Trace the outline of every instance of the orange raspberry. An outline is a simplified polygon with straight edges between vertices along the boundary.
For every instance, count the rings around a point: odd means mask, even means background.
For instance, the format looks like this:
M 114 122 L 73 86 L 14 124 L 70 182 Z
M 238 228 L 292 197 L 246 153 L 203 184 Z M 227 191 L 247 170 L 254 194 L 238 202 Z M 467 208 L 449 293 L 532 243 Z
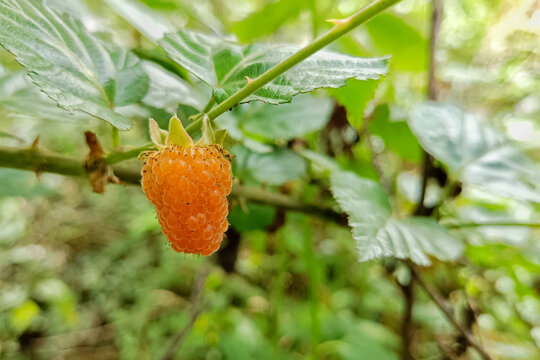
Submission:
M 161 150 L 147 153 L 142 172 L 142 187 L 149 200 L 155 205 L 159 222 L 173 249 L 178 252 L 210 255 L 218 249 L 228 226 L 227 218 L 228 212 L 228 205 L 226 197 L 231 191 L 232 183 L 232 175 L 229 157 L 219 145 L 212 144 L 205 146 L 182 147 L 177 145 L 170 145 Z

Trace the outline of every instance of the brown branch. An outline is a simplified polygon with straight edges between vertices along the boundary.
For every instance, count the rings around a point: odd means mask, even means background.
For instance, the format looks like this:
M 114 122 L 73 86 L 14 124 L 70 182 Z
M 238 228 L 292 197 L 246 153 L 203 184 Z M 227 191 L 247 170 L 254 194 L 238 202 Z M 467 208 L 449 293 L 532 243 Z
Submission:
M 404 297 L 405 303 L 405 307 L 403 316 L 402 320 L 401 333 L 403 345 L 402 352 L 402 360 L 414 360 L 411 350 L 411 346 L 414 332 L 413 325 L 413 310 L 415 297 L 414 296 L 414 278 L 411 276 L 409 283 L 405 285 L 400 285 Z
M 425 282 L 420 273 L 414 265 L 410 264 L 409 266 L 412 276 L 416 281 L 426 292 L 454 327 L 466 340 L 469 345 L 476 349 L 485 360 L 492 360 L 492 358 L 482 346 L 474 337 L 468 329 L 460 324 L 453 314 L 442 295 L 438 293 L 436 289 L 435 289 Z
M 435 76 L 437 67 L 436 58 L 436 50 L 438 38 L 438 34 L 443 13 L 443 0 L 432 0 L 429 47 L 428 52 L 428 71 L 427 98 L 430 100 L 437 100 L 439 97 L 438 86 L 437 81 Z M 424 203 L 428 180 L 431 177 L 434 170 L 433 159 L 428 153 L 424 151 L 423 168 L 422 185 L 420 197 L 417 207 L 414 212 L 415 215 L 421 215 L 423 216 L 430 215 L 430 209 L 426 208 Z

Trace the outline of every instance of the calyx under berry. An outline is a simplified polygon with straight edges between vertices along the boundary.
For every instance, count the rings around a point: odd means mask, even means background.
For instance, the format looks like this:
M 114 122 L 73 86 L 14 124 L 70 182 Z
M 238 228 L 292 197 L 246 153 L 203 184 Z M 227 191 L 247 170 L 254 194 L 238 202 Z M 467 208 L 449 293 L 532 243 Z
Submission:
M 149 119 L 149 128 L 151 140 L 159 150 L 171 145 L 175 145 L 187 148 L 195 146 L 202 146 L 214 144 L 222 145 L 226 135 L 226 130 L 221 129 L 214 131 L 211 121 L 206 114 L 201 115 L 202 119 L 202 126 L 201 130 L 202 134 L 200 140 L 195 143 L 183 126 L 181 121 L 176 114 L 170 119 L 168 131 L 161 129 L 158 124 L 154 119 Z

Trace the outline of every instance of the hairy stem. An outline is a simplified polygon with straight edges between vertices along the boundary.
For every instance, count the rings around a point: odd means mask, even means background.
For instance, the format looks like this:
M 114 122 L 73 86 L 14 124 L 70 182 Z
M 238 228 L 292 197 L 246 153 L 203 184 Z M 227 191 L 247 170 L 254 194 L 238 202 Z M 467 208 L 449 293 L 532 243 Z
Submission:
M 251 81 L 246 85 L 217 106 L 208 113 L 209 118 L 213 120 L 239 103 L 244 99 L 258 90 L 291 68 L 355 28 L 400 0 L 376 0 L 356 13 L 345 19 L 335 21 L 335 25 L 329 32 L 313 41 L 289 57 L 273 67 L 255 79 Z

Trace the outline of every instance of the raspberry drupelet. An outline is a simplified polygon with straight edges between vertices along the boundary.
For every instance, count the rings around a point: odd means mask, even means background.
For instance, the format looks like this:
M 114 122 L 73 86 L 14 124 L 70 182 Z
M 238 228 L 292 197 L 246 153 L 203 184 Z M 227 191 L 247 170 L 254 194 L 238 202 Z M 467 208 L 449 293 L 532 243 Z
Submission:
M 169 145 L 158 151 L 146 152 L 142 174 L 142 187 L 147 197 L 156 207 L 158 219 L 163 231 L 174 250 L 180 252 L 206 255 L 210 255 L 218 249 L 228 226 L 227 218 L 228 208 L 227 195 L 231 192 L 232 184 L 232 172 L 228 153 L 219 145 L 211 145 L 184 147 L 176 145 Z

